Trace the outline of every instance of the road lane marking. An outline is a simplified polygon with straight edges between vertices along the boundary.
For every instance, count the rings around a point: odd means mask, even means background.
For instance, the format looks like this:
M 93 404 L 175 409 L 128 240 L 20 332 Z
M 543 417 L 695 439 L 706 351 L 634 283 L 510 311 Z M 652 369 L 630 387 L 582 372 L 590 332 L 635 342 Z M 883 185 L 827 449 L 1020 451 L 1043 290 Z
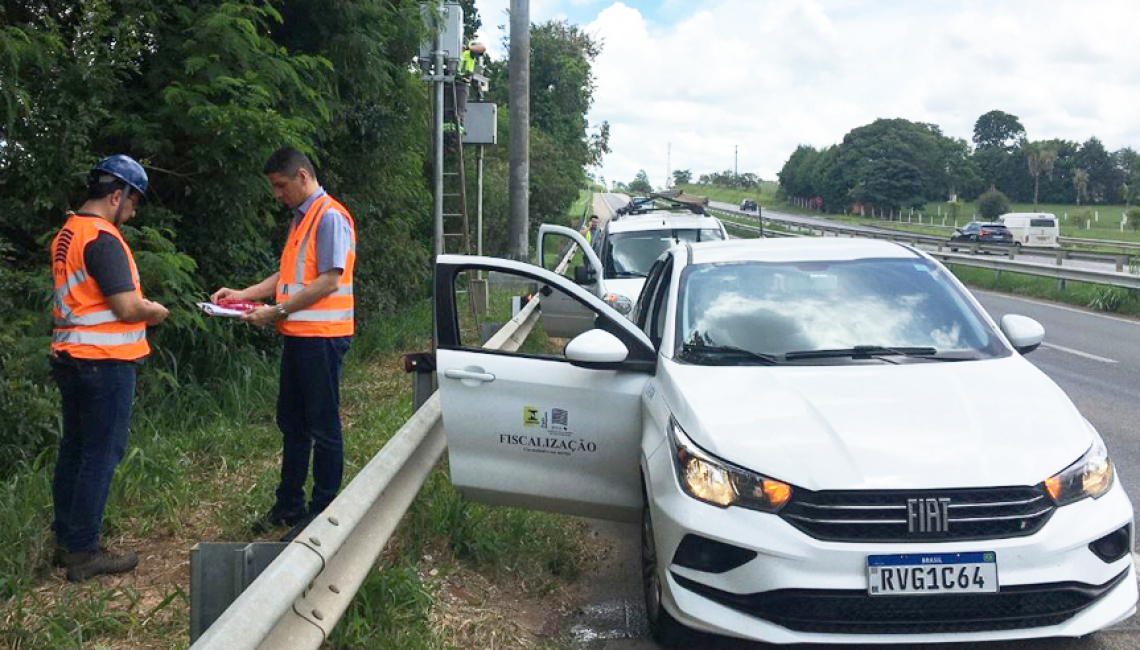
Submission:
M 1061 305 L 1049 302 L 1035 300 L 1019 296 L 971 288 L 972 292 L 992 295 L 996 297 L 1022 301 L 1032 304 L 1058 309 L 1084 315 L 1092 316 L 1136 326 L 1140 326 L 1140 320 L 1129 319 L 1113 316 L 1078 308 Z
M 1049 343 L 1041 343 L 1042 347 L 1054 349 L 1104 363 L 1118 363 L 1117 360 L 1106 358 L 1089 353 L 1058 345 Z

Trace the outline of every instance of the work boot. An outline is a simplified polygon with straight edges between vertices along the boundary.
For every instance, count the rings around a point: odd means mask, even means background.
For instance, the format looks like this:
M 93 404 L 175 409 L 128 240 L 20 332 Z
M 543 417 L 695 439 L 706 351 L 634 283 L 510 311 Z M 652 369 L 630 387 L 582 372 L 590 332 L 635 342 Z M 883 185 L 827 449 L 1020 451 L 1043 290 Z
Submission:
M 318 517 L 320 513 L 314 512 L 310 512 L 293 526 L 280 540 L 282 542 L 291 542 Z
M 284 510 L 273 507 L 266 514 L 251 525 L 251 533 L 258 535 L 264 534 L 276 528 L 287 526 L 291 527 L 302 521 L 308 515 L 308 511 L 304 507 L 288 510 Z
M 125 573 L 134 570 L 138 563 L 137 555 L 132 551 L 116 553 L 101 548 L 93 551 L 68 552 L 63 555 L 62 561 L 67 570 L 65 575 L 70 582 L 80 582 L 85 581 L 97 575 Z

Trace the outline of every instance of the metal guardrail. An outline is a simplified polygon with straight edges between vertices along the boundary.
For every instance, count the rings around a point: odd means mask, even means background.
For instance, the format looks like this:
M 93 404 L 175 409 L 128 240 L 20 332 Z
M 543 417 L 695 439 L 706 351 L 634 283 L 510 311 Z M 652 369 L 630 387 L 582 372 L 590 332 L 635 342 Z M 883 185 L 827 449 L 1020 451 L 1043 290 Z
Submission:
M 1069 258 L 1070 251 L 1055 251 L 1058 263 L 1050 264 L 1022 261 L 1009 258 L 986 258 L 953 252 L 942 251 L 938 250 L 924 252 L 946 263 L 1052 278 L 1061 281 L 1074 281 L 1112 286 L 1129 289 L 1140 289 L 1140 276 L 1119 271 L 1115 273 L 1060 266 L 1061 258 Z M 897 241 L 903 243 L 916 244 L 920 242 L 929 243 L 929 236 L 907 233 L 872 232 L 840 226 L 805 225 L 762 216 L 765 221 L 771 221 L 806 230 L 835 233 L 840 235 Z M 801 234 L 782 232 L 734 222 L 726 222 L 726 226 L 734 227 L 768 236 L 805 236 Z M 998 252 L 1008 255 L 1016 255 L 1016 248 L 1008 246 L 985 246 L 974 243 L 960 246 L 973 252 Z M 948 245 L 944 239 L 934 238 L 939 247 Z M 715 209 L 732 214 L 734 212 Z M 1118 259 L 1118 269 L 1122 265 Z
M 317 519 L 304 529 L 197 640 L 190 650 L 316 650 L 332 633 L 403 516 L 447 447 L 438 391 L 419 408 Z M 538 320 L 541 296 L 534 297 L 482 347 L 492 349 L 515 351 L 522 345 Z M 572 245 L 555 270 L 561 274 L 573 258 L 578 246 Z
M 1067 249 L 1041 249 L 1023 248 L 1017 252 L 1022 255 L 1048 256 L 1060 252 L 1063 259 L 1067 259 L 1108 263 L 1114 263 L 1119 271 L 1140 261 L 1140 243 L 1111 240 L 1102 240 L 1067 237 L 1059 237 L 1059 243 L 1073 245 L 1109 247 L 1115 246 L 1124 251 L 1138 251 L 1133 253 L 1127 252 L 1119 254 Z M 874 226 L 880 230 L 897 233 L 900 240 L 936 245 L 941 244 L 945 245 L 949 242 L 946 237 L 896 230 L 883 226 Z M 823 231 L 852 232 L 860 233 L 860 236 L 874 236 L 865 231 L 841 226 L 806 225 L 798 222 L 765 216 L 760 216 L 763 221 L 778 223 Z M 734 216 L 758 219 L 757 215 L 747 212 L 722 208 L 711 208 L 710 211 L 717 211 Z M 929 224 L 921 224 L 927 227 L 943 227 Z M 961 246 L 965 249 L 969 244 Z

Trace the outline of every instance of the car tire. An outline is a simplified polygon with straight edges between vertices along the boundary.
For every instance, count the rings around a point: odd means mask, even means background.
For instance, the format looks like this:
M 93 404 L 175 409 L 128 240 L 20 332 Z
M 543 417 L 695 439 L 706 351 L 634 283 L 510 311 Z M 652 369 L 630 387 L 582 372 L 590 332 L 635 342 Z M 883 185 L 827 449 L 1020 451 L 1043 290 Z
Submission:
M 642 580 L 648 626 L 650 635 L 656 642 L 665 647 L 677 647 L 687 642 L 691 635 L 690 630 L 680 623 L 667 611 L 662 602 L 662 588 L 660 576 L 658 571 L 655 541 L 648 497 L 644 492 L 641 532 L 641 558 Z

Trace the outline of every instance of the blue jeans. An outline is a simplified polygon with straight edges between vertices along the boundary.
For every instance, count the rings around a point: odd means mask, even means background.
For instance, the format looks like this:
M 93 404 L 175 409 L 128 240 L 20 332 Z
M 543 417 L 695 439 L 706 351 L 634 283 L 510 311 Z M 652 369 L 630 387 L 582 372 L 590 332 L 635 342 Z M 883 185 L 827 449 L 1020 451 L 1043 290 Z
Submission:
M 304 488 L 311 454 L 313 467 L 313 483 L 309 512 L 321 512 L 337 495 L 342 482 L 344 458 L 342 432 L 339 414 L 339 390 L 343 358 L 351 343 L 351 337 L 326 338 L 285 336 L 284 340 L 277 407 L 277 423 L 283 435 L 283 447 L 280 483 L 276 491 L 276 511 L 296 511 L 304 509 Z
M 72 552 L 97 550 L 104 511 L 114 473 L 125 452 L 136 381 L 136 367 L 132 364 L 79 362 L 66 363 L 52 362 L 52 373 L 60 390 L 62 401 L 63 431 L 53 481 L 54 527 L 57 543 Z

